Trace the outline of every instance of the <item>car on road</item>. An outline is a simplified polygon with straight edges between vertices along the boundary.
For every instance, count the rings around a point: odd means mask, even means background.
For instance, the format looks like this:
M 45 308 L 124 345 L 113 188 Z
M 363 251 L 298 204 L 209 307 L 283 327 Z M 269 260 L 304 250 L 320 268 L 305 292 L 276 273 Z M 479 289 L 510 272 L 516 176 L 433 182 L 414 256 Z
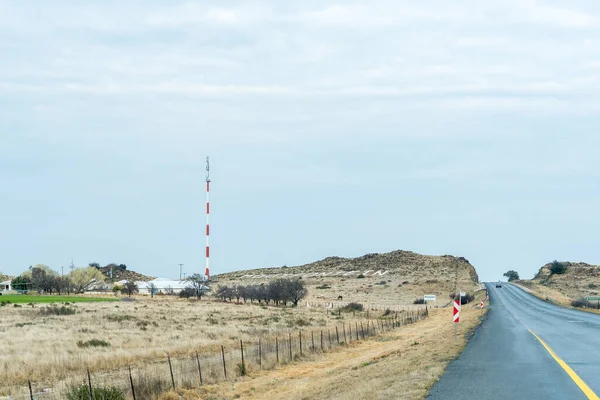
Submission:
M 496 283 L 496 288 L 501 288 L 502 286 L 501 282 L 497 282 L 499 283 Z

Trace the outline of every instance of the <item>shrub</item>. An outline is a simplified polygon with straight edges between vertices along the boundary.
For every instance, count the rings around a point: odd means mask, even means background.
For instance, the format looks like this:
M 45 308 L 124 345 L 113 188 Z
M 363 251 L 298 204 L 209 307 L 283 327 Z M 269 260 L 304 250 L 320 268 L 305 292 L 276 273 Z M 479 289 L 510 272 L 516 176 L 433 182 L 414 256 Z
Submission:
M 392 310 L 388 309 L 386 309 L 383 315 L 383 316 L 387 316 L 391 314 L 392 314 Z
M 169 391 L 172 387 L 169 381 L 154 377 L 142 376 L 135 381 L 135 387 L 136 397 L 140 399 L 153 399 L 165 392 Z
M 120 389 L 113 387 L 97 387 L 92 389 L 92 394 L 93 399 L 98 400 L 126 400 L 126 396 Z M 67 400 L 89 400 L 90 396 L 90 392 L 87 385 L 82 385 L 75 387 L 71 388 L 67 394 Z M 136 395 L 137 393 L 137 387 L 136 389 Z
M 413 304 L 425 304 L 425 302 L 424 298 L 418 298 L 413 301 Z
M 109 342 L 103 340 L 95 339 L 90 339 L 92 340 L 84 341 L 78 341 L 77 343 L 78 347 L 82 348 L 97 347 L 109 347 L 111 346 Z
M 352 312 L 357 311 L 361 312 L 364 310 L 364 306 L 363 305 L 359 303 L 352 302 L 347 305 L 341 308 L 342 311 L 347 312 Z
M 461 298 L 461 305 L 465 305 L 469 303 L 474 300 L 474 295 L 469 293 L 466 293 L 464 297 L 463 295 Z M 453 300 L 457 299 L 460 296 L 457 294 L 450 294 L 449 297 Z
M 363 275 L 362 273 L 358 275 L 357 278 L 357 279 L 361 279 L 365 278 L 364 273 Z
M 324 285 L 316 286 L 316 289 L 329 289 L 332 287 L 327 284 L 322 284 Z
M 550 272 L 553 274 L 564 274 L 567 270 L 567 266 L 563 263 L 559 262 L 555 260 L 550 265 Z
M 238 371 L 240 376 L 246 376 L 247 372 L 247 371 L 245 363 L 241 363 L 237 364 Z
M 185 287 L 187 288 L 182 289 L 179 294 L 179 297 L 184 298 L 189 298 L 196 297 L 196 290 L 190 287 Z
M 49 316 L 53 315 L 57 316 L 70 315 L 76 314 L 76 310 L 65 306 L 58 307 L 56 306 L 50 306 L 43 308 L 39 309 L 38 313 L 41 315 L 45 316 Z
M 111 322 L 120 322 L 124 321 L 135 320 L 135 317 L 130 315 L 125 314 L 121 315 L 117 314 L 112 314 L 107 316 L 107 320 Z

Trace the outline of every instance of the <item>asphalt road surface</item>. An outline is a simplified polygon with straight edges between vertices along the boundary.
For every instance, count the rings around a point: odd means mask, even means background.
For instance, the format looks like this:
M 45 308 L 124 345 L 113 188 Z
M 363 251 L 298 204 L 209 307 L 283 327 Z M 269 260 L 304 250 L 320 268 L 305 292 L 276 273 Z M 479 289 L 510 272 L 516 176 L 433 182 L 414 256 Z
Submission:
M 487 319 L 467 345 L 460 357 L 450 364 L 446 372 L 432 390 L 428 399 L 486 399 L 558 399 L 562 400 L 597 399 L 600 394 L 600 315 L 559 307 L 543 301 L 512 285 L 504 284 L 498 289 L 494 284 L 486 284 L 490 297 L 490 308 Z M 556 357 L 564 362 L 562 366 L 548 350 L 554 351 Z M 533 333 L 546 343 L 547 349 Z M 570 368 L 573 374 L 567 373 Z

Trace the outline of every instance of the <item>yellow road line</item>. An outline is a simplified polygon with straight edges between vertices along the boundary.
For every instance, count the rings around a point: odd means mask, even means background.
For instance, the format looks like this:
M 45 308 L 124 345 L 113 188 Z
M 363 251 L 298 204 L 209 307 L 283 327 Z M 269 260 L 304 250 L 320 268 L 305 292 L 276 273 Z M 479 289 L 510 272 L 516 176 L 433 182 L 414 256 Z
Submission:
M 577 386 L 581 389 L 588 399 L 593 400 L 600 400 L 600 397 L 594 393 L 582 379 L 572 370 L 568 364 L 558 357 L 558 355 L 537 335 L 533 331 L 529 330 L 529 331 L 544 347 L 550 354 L 559 365 L 564 369 Z

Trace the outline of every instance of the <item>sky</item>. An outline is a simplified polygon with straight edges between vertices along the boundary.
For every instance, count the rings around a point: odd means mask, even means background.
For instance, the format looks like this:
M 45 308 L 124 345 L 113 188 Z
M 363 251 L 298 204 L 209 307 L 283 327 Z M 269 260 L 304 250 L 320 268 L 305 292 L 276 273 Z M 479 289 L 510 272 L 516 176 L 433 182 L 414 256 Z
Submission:
M 598 200 L 600 196 L 600 3 L 594 0 L 554 1 L 506 0 L 501 2 L 376 0 L 370 1 L 210 1 L 108 0 L 100 2 L 0 0 L 0 272 L 15 276 L 33 264 L 44 263 L 58 270 L 69 265 L 123 263 L 133 270 L 155 276 L 178 277 L 180 262 L 187 274 L 204 271 L 205 156 L 211 156 L 211 274 L 244 269 L 309 263 L 328 256 L 352 257 L 401 249 L 427 254 L 464 256 L 475 266 L 482 280 L 497 280 L 510 268 L 530 279 L 542 265 L 555 259 L 600 264 Z

